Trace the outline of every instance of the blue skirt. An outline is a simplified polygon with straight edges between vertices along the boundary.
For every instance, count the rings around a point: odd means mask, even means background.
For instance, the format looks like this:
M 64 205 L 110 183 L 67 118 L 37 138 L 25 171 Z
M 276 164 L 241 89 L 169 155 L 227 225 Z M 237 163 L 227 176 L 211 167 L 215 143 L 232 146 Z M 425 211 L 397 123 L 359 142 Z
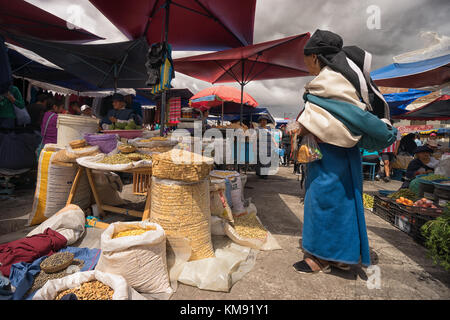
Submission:
M 312 255 L 325 260 L 353 264 L 361 263 L 366 266 L 370 266 L 369 244 L 367 234 L 362 196 L 362 172 L 361 157 L 358 147 L 344 148 L 322 143 L 318 145 L 323 155 L 323 159 L 307 164 L 306 191 L 304 206 L 304 221 L 302 239 L 303 248 Z

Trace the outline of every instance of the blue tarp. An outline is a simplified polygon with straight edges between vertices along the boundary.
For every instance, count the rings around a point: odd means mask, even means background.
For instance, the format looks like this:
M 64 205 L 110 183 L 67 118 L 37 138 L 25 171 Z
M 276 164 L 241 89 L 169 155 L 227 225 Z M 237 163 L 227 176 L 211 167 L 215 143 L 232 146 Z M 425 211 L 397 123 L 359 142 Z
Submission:
M 373 80 L 377 80 L 395 78 L 407 76 L 425 72 L 444 66 L 450 63 L 450 54 L 430 59 L 416 62 L 408 63 L 394 63 L 371 72 L 371 76 Z
M 243 114 L 243 121 L 247 120 L 248 121 L 250 120 L 256 123 L 261 115 L 266 115 L 270 117 L 275 124 L 275 121 L 270 113 L 267 108 L 256 108 L 244 107 Z M 224 121 L 240 121 L 240 109 L 233 110 L 227 109 L 229 110 L 224 116 Z M 210 115 L 215 115 L 218 117 L 210 117 L 211 120 L 220 120 L 222 116 L 221 115 L 221 109 L 217 108 L 210 108 Z
M 408 89 L 410 90 L 406 92 L 387 94 L 383 95 L 390 108 L 390 112 L 391 116 L 394 115 L 399 115 L 408 112 L 406 109 L 407 106 L 417 99 L 423 96 L 428 95 L 432 91 L 425 91 L 413 89 Z

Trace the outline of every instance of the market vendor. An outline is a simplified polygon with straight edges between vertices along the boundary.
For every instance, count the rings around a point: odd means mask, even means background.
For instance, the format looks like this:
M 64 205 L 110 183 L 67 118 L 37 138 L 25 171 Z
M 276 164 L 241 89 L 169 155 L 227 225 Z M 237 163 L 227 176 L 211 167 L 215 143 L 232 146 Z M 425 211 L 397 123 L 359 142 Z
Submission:
M 426 146 L 421 146 L 416 149 L 415 153 L 414 158 L 409 164 L 407 168 L 405 176 L 405 180 L 401 188 L 408 188 L 411 181 L 418 175 L 424 174 L 428 174 L 434 172 L 433 165 L 431 160 L 431 156 L 433 152 L 433 150 Z M 431 162 L 431 167 L 430 165 Z
M 64 100 L 55 98 L 49 98 L 47 110 L 44 115 L 42 120 L 41 127 L 42 144 L 44 145 L 49 143 L 53 144 L 57 144 L 57 124 L 58 114 L 64 113 L 65 110 L 64 105 Z
M 266 115 L 261 115 L 258 120 L 258 126 L 256 129 L 258 133 L 258 149 L 256 170 L 256 174 L 259 178 L 266 179 L 268 178 L 268 171 L 271 166 L 272 150 L 273 138 L 271 133 L 271 129 L 268 125 L 268 121 L 271 119 Z M 266 141 L 266 146 L 261 142 Z
M 96 119 L 96 116 L 93 114 L 92 109 L 89 105 L 83 105 L 80 109 L 81 111 L 81 115 L 84 116 L 90 117 Z
M 141 118 L 137 115 L 133 109 L 126 109 L 126 102 L 124 96 L 117 93 L 112 96 L 113 109 L 109 110 L 107 114 L 101 121 L 100 125 L 103 129 L 103 125 L 106 124 L 111 125 L 109 124 L 115 123 L 119 120 L 129 121 L 133 119 L 137 126 L 142 124 Z

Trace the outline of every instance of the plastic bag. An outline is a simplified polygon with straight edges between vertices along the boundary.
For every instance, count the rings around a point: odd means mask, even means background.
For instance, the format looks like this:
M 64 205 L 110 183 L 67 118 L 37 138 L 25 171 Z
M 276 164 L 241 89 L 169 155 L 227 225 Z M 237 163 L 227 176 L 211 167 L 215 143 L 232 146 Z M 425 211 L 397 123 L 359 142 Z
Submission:
M 114 134 L 90 134 L 86 133 L 88 134 L 84 134 L 84 138 L 89 145 L 94 146 L 99 146 L 100 151 L 107 154 L 111 152 L 115 149 L 117 148 L 117 144 L 118 140 L 117 136 Z
M 314 136 L 312 134 L 308 134 L 303 137 L 303 138 L 299 149 L 297 155 L 297 161 L 301 163 L 307 163 L 322 159 L 322 154 L 316 141 Z

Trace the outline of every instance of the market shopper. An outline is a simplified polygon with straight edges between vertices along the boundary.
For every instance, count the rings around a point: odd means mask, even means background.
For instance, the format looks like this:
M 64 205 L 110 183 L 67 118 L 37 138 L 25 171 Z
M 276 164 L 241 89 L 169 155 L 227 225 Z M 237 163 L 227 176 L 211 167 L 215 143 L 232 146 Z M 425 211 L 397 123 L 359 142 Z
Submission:
M 8 91 L 0 96 L 0 128 L 7 129 L 15 129 L 15 121 L 16 117 L 15 110 L 15 106 L 20 109 L 25 108 L 25 103 L 21 94 L 19 90 L 15 85 L 11 85 Z
M 302 238 L 302 248 L 305 253 L 304 259 L 292 265 L 296 271 L 302 273 L 330 272 L 330 266 L 347 270 L 354 264 L 370 265 L 369 247 L 362 198 L 362 168 L 360 151 L 357 145 L 361 140 L 368 149 L 381 149 L 395 141 L 395 130 L 381 119 L 389 117 L 389 107 L 366 71 L 371 68 L 365 64 L 366 52 L 356 47 L 342 47 L 342 40 L 340 36 L 328 31 L 317 30 L 304 47 L 305 63 L 311 75 L 317 76 L 305 86 L 305 107 L 298 119 L 301 128 L 297 132 L 301 137 L 309 133 L 316 137 L 323 158 L 307 164 L 306 187 L 304 206 L 304 220 Z M 359 136 L 352 134 L 346 122 L 353 128 L 356 127 L 364 134 Z M 363 118 L 370 119 L 366 127 L 357 122 Z M 376 136 L 378 141 L 371 146 L 369 140 Z M 366 110 L 370 108 L 373 112 L 372 117 Z M 332 108 L 339 118 L 331 113 Z M 369 89 L 365 93 L 361 88 Z
M 49 96 L 43 93 L 40 94 L 36 96 L 36 102 L 31 104 L 27 107 L 31 120 L 31 126 L 35 132 L 40 134 L 42 121 L 44 115 L 47 110 L 48 103 L 49 99 Z
M 283 150 L 284 148 L 284 160 L 283 162 L 285 166 L 289 166 L 291 159 L 290 155 L 291 153 L 291 136 L 287 130 L 286 129 L 286 125 L 282 125 L 281 127 L 282 131 L 282 135 L 281 146 Z
M 384 165 L 384 169 L 381 173 L 381 177 L 382 177 L 383 181 L 387 183 L 390 182 L 391 178 L 390 179 L 392 169 L 392 165 L 397 154 L 401 137 L 400 133 L 398 133 L 397 140 L 390 146 L 382 150 L 380 154 Z M 377 180 L 379 180 L 380 176 L 380 175 L 377 175 Z
M 258 126 L 256 129 L 258 134 L 257 153 L 256 175 L 260 178 L 264 179 L 268 179 L 268 171 L 271 166 L 271 162 L 272 152 L 271 153 L 272 141 L 271 128 L 267 125 L 270 118 L 265 115 L 261 115 L 258 120 Z
M 117 93 L 112 96 L 113 109 L 109 110 L 107 114 L 101 121 L 100 126 L 106 124 L 110 125 L 110 124 L 118 122 L 119 120 L 124 121 L 134 120 L 134 121 L 137 126 L 142 124 L 141 118 L 135 113 L 133 109 L 126 109 L 126 102 L 124 96 Z

